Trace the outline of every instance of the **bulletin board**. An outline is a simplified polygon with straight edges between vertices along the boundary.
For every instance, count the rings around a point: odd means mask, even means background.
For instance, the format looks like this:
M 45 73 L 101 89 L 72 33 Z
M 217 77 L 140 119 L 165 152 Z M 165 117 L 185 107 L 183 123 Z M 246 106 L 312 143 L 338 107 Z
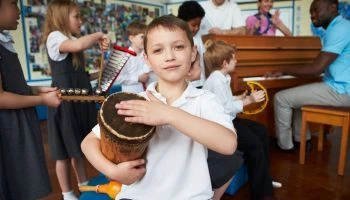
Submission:
M 78 0 L 80 7 L 82 23 L 81 30 L 81 35 L 89 34 L 95 32 L 101 31 L 108 34 L 112 42 L 125 47 L 129 46 L 128 39 L 126 33 L 126 28 L 129 23 L 135 20 L 139 20 L 147 24 L 155 18 L 164 14 L 164 6 L 155 4 L 134 1 L 100 0 Z M 44 25 L 44 17 L 46 13 L 46 7 L 50 0 L 28 0 L 27 5 L 23 5 L 22 10 L 24 32 L 27 66 L 28 76 L 28 81 L 35 81 L 50 80 L 50 70 L 46 50 L 44 46 L 40 45 L 43 23 Z M 86 70 L 95 70 L 99 65 L 100 52 L 97 45 L 85 51 L 86 65 Z

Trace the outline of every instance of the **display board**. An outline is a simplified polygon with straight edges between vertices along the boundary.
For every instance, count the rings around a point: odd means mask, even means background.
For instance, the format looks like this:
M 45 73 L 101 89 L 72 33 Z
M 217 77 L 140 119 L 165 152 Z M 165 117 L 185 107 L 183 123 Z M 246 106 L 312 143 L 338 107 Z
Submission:
M 107 33 L 110 37 L 112 42 L 122 46 L 129 46 L 128 39 L 126 33 L 126 28 L 129 23 L 135 20 L 139 20 L 144 22 L 147 24 L 153 19 L 164 14 L 164 6 L 155 4 L 133 1 L 101 0 L 88 1 L 82 0 L 78 0 L 80 7 L 82 23 L 81 32 L 82 35 L 88 34 L 99 31 Z M 28 74 L 28 81 L 50 80 L 50 69 L 45 46 L 40 45 L 43 24 L 47 6 L 50 0 L 28 0 L 27 5 L 23 5 L 22 9 L 23 15 L 25 46 L 26 50 Z M 100 60 L 100 52 L 97 45 L 85 51 L 86 65 L 87 70 L 94 70 L 99 66 Z

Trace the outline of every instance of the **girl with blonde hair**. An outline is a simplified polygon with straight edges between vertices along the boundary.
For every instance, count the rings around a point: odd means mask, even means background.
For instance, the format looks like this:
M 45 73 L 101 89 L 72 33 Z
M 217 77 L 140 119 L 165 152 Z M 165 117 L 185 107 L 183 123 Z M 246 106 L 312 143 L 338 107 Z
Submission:
M 82 23 L 80 17 L 78 4 L 71 0 L 52 0 L 48 7 L 44 29 L 43 40 L 47 49 L 49 62 L 52 74 L 52 85 L 59 88 L 86 88 L 92 91 L 89 75 L 85 70 L 83 51 L 89 48 L 97 42 L 103 50 L 107 50 L 109 46 L 109 40 L 107 36 L 101 32 L 94 33 L 80 37 L 80 28 Z M 96 108 L 94 103 L 87 103 L 64 102 L 57 108 L 48 110 L 48 127 L 50 152 L 51 156 L 56 162 L 56 170 L 57 176 L 62 192 L 64 200 L 76 200 L 77 198 L 72 189 L 70 174 L 70 169 L 72 165 L 79 186 L 87 183 L 86 175 L 83 157 L 80 145 L 82 140 L 96 123 Z

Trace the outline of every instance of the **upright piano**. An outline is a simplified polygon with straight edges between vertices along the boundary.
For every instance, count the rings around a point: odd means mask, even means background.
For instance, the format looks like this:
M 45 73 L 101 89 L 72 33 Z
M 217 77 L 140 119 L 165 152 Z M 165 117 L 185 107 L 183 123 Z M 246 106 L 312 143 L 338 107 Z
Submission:
M 245 90 L 249 89 L 246 83 L 248 81 L 257 81 L 266 88 L 269 97 L 269 101 L 264 111 L 254 115 L 247 115 L 241 114 L 240 117 L 257 121 L 267 126 L 270 135 L 274 135 L 274 123 L 273 98 L 275 93 L 284 89 L 312 82 L 321 81 L 321 77 L 302 77 L 284 76 L 274 79 L 270 78 L 265 80 L 264 75 L 267 72 L 292 67 L 304 67 L 303 64 L 307 64 L 312 62 L 320 52 L 321 46 L 320 39 L 317 37 L 282 37 L 260 36 L 235 36 L 213 35 L 206 35 L 202 37 L 204 44 L 207 39 L 215 40 L 222 40 L 234 45 L 237 50 L 236 54 L 237 62 L 236 68 L 234 72 L 230 74 L 232 78 L 231 84 L 232 92 L 236 95 L 241 93 Z

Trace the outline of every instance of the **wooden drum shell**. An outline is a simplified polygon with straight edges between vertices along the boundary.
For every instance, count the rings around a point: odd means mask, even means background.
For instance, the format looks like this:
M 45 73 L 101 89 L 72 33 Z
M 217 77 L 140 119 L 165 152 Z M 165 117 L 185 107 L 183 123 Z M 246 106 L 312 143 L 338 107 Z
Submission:
M 100 126 L 101 138 L 101 150 L 104 156 L 112 162 L 117 164 L 121 162 L 129 161 L 139 159 L 144 157 L 149 141 L 152 137 L 155 131 L 155 127 L 141 124 L 134 124 L 124 121 L 124 117 L 120 116 L 116 114 L 117 110 L 112 108 L 106 109 L 110 112 L 115 112 L 114 115 L 117 115 L 117 120 L 109 119 L 104 115 L 102 110 L 104 107 L 106 101 L 110 100 L 112 95 L 123 95 L 121 100 L 140 99 L 145 99 L 135 94 L 128 93 L 122 92 L 113 94 L 105 100 L 98 115 L 98 121 Z M 121 127 L 128 127 L 129 130 L 125 132 L 125 130 L 116 130 L 120 128 L 112 125 L 112 126 L 107 123 L 112 120 L 114 122 L 119 120 L 118 125 L 119 126 L 121 122 Z M 127 132 L 133 132 L 133 128 L 137 132 L 143 131 L 142 135 L 130 136 Z M 120 101 L 114 99 L 111 105 L 114 105 Z

